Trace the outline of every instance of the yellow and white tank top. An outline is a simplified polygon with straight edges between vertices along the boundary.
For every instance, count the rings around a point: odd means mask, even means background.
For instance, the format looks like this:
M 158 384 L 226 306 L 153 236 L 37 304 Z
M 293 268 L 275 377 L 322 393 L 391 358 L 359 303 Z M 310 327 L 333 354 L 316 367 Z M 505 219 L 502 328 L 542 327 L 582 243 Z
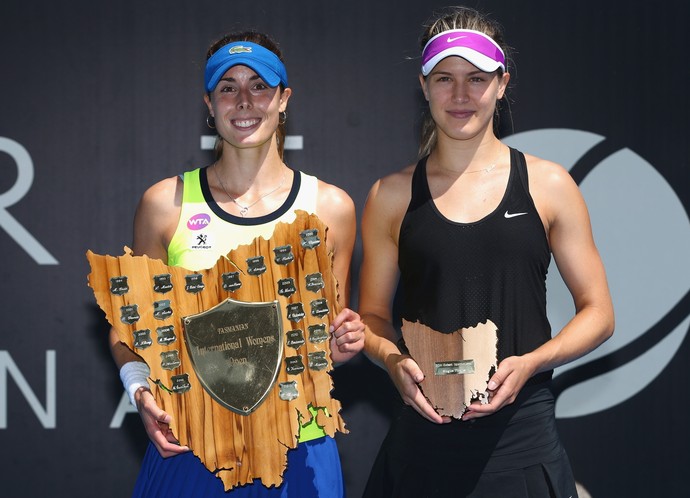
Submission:
M 234 216 L 221 209 L 212 197 L 207 178 L 207 168 L 198 168 L 192 171 L 185 172 L 183 176 L 183 198 L 181 212 L 177 227 L 168 247 L 168 265 L 182 267 L 189 270 L 198 270 L 212 268 L 220 257 L 224 257 L 232 250 L 260 236 L 268 238 L 272 235 L 275 225 L 284 222 L 288 223 L 295 220 L 295 210 L 303 210 L 311 214 L 316 212 L 318 182 L 317 178 L 295 170 L 294 177 L 290 192 L 286 200 L 277 211 L 264 216 L 251 218 Z M 316 410 L 310 407 L 313 421 L 301 427 L 299 441 L 303 442 L 325 436 L 325 432 L 316 424 Z
M 198 168 L 183 174 L 183 199 L 181 213 L 176 230 L 168 247 L 168 265 L 178 266 L 191 270 L 207 269 L 213 267 L 219 259 L 241 245 L 247 244 L 257 237 L 261 236 L 268 238 L 272 235 L 275 225 L 284 222 L 290 223 L 296 218 L 295 210 L 303 210 L 309 213 L 316 213 L 318 181 L 316 177 L 295 171 L 292 185 L 289 195 L 281 207 L 274 212 L 264 216 L 251 218 L 234 216 L 221 209 L 212 197 L 207 179 L 206 168 Z

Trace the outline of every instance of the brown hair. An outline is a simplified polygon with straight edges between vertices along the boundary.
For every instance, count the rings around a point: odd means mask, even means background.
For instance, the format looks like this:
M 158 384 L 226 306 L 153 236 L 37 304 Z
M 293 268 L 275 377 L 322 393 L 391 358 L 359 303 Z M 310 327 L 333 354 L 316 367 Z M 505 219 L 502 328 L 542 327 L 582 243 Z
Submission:
M 466 7 L 448 7 L 435 13 L 423 26 L 424 30 L 420 38 L 420 53 L 429 40 L 434 36 L 445 31 L 455 29 L 469 29 L 481 32 L 492 38 L 502 49 L 506 57 L 506 66 L 512 66 L 509 48 L 505 42 L 502 28 L 499 23 L 474 9 Z M 421 128 L 421 136 L 418 154 L 420 158 L 429 155 L 436 144 L 437 138 L 436 125 L 427 106 L 424 112 Z M 497 104 L 494 122 L 494 127 L 498 126 L 498 113 L 499 109 Z M 497 71 L 499 77 L 503 75 L 503 71 L 500 67 Z
M 274 53 L 283 62 L 282 53 L 277 43 L 267 34 L 251 30 L 246 31 L 235 32 L 226 34 L 211 44 L 207 51 L 206 57 L 207 61 L 214 53 L 227 44 L 238 41 L 245 41 L 254 43 L 260 45 Z M 286 132 L 286 127 L 284 121 L 279 123 L 276 131 L 276 135 L 279 154 L 282 160 L 284 153 L 284 147 Z M 222 153 L 222 139 L 217 136 L 215 147 L 216 160 L 220 158 Z M 285 90 L 282 82 L 280 85 L 280 91 Z

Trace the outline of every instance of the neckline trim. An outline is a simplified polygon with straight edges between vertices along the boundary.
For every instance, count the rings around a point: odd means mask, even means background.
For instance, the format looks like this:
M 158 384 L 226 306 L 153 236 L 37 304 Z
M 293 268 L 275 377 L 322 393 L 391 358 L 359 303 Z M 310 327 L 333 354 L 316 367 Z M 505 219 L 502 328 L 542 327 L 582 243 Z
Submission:
M 501 199 L 496 207 L 487 214 L 477 220 L 469 222 L 461 222 L 453 220 L 444 215 L 438 208 L 431 194 L 427 174 L 427 163 L 428 155 L 418 162 L 421 169 L 421 181 L 423 182 L 421 186 L 424 190 L 424 193 L 431 208 L 438 217 L 448 223 L 460 226 L 471 226 L 480 224 L 490 219 L 500 212 L 507 201 L 509 193 L 514 182 L 517 170 L 513 155 L 513 149 L 510 147 L 510 169 L 507 183 Z
M 290 191 L 284 203 L 276 210 L 263 216 L 255 217 L 242 217 L 230 214 L 221 208 L 212 196 L 208 180 L 208 170 L 209 166 L 199 169 L 199 179 L 202 194 L 206 203 L 214 214 L 225 221 L 237 225 L 253 226 L 265 224 L 276 220 L 288 212 L 294 204 L 301 186 L 301 173 L 290 168 L 293 172 L 293 179 Z

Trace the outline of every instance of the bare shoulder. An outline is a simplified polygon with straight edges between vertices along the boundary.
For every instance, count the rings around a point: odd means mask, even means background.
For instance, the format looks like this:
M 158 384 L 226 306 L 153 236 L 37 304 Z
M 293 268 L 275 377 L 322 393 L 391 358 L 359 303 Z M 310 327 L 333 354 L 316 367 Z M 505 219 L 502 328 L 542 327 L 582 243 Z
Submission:
M 381 178 L 377 181 L 378 187 L 383 193 L 392 193 L 399 194 L 401 190 L 403 191 L 408 189 L 411 185 L 412 178 L 416 165 L 416 164 L 406 166 L 402 169 L 389 174 Z
M 525 154 L 528 168 L 530 193 L 533 199 L 548 232 L 551 226 L 566 213 L 576 212 L 586 217 L 586 206 L 578 186 L 569 173 L 562 165 L 542 158 Z
M 141 198 L 139 208 L 149 208 L 157 210 L 164 210 L 167 208 L 172 208 L 181 203 L 182 181 L 178 176 L 173 176 L 162 180 L 150 186 L 144 193 Z
M 399 225 L 410 202 L 412 178 L 416 165 L 413 164 L 395 172 L 389 174 L 377 180 L 370 189 L 366 202 L 364 214 L 367 218 L 375 217 L 384 220 L 395 232 L 395 227 Z
M 334 185 L 318 179 L 317 207 L 317 215 L 331 228 L 348 226 L 356 223 L 355 205 L 352 199 L 346 191 Z
M 354 202 L 346 191 L 334 185 L 318 180 L 316 215 L 328 226 L 328 246 L 335 251 L 336 258 L 340 257 L 341 261 L 345 261 L 348 269 L 356 235 L 356 215 Z M 349 277 L 341 277 L 345 282 Z M 344 276 L 346 271 L 342 270 Z
M 395 172 L 389 174 L 377 180 L 373 185 L 370 190 L 367 202 L 377 204 L 381 202 L 392 207 L 400 205 L 407 206 L 411 195 L 411 186 L 413 173 L 416 165 L 413 164 Z
M 146 254 L 163 259 L 163 256 L 167 250 L 167 246 L 175 231 L 180 214 L 182 199 L 182 181 L 179 177 L 175 176 L 160 181 L 149 187 L 142 196 L 137 207 L 134 223 L 134 252 L 138 254 Z
M 539 189 L 548 189 L 546 190 L 565 188 L 570 188 L 576 185 L 569 173 L 563 166 L 555 162 L 531 155 L 525 154 L 530 182 L 530 187 L 534 186 Z
M 354 202 L 346 191 L 341 188 L 318 179 L 318 197 L 317 201 L 319 209 L 324 208 L 330 208 L 337 211 L 346 210 L 354 210 Z

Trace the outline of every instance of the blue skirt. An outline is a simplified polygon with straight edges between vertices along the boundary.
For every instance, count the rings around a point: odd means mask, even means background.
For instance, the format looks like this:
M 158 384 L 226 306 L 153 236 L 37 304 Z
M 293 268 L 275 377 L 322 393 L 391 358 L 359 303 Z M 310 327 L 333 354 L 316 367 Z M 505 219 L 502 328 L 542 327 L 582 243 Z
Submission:
M 193 453 L 189 452 L 169 458 L 161 458 L 154 445 L 149 443 L 132 496 L 138 498 L 188 498 L 199 497 L 210 498 L 214 497 L 235 498 L 317 498 L 326 496 L 336 498 L 344 498 L 344 486 L 340 461 L 335 440 L 330 437 L 323 437 L 314 440 L 301 443 L 294 449 L 288 451 L 288 462 L 281 486 L 268 488 L 263 485 L 260 479 L 255 479 L 253 483 L 238 487 L 226 492 L 221 480 L 209 471 Z

